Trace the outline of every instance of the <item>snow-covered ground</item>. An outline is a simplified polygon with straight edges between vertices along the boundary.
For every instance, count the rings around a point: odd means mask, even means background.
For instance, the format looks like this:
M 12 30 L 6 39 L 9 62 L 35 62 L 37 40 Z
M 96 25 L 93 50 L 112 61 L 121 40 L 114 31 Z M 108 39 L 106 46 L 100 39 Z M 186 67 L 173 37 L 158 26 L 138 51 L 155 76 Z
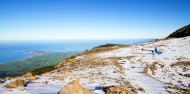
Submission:
M 166 40 L 156 42 L 152 42 L 144 43 L 136 45 L 132 45 L 132 47 L 124 48 L 122 48 L 118 50 L 98 54 L 97 57 L 109 58 L 110 57 L 121 57 L 123 58 L 119 61 L 125 70 L 126 77 L 130 80 L 131 80 L 132 84 L 133 85 L 137 87 L 141 87 L 145 89 L 145 94 L 158 94 L 156 93 L 162 94 L 166 93 L 166 90 L 164 90 L 164 86 L 166 86 L 170 81 L 174 83 L 174 85 L 178 85 L 181 87 L 185 87 L 187 88 L 190 83 L 190 78 L 179 75 L 180 73 L 182 74 L 186 74 L 190 73 L 190 67 L 189 65 L 183 66 L 184 65 L 172 67 L 171 65 L 177 62 L 187 61 L 190 62 L 190 37 L 186 37 L 184 38 L 180 38 L 176 39 Z M 154 62 L 158 62 L 159 64 L 165 66 L 163 67 L 162 67 L 157 64 L 157 68 L 154 72 L 154 75 L 150 69 L 148 71 L 148 75 L 144 75 L 146 74 L 142 72 L 147 65 L 151 65 L 150 66 L 154 64 Z M 146 50 L 154 50 L 155 48 L 156 46 L 158 50 L 162 52 L 162 54 L 157 55 L 156 53 L 152 54 L 152 52 Z M 185 67 L 186 71 L 183 71 Z
M 16 79 L 14 78 L 0 85 L 0 94 L 55 94 L 65 85 L 71 81 L 76 79 L 80 80 L 81 85 L 88 89 L 91 89 L 96 86 L 109 86 L 116 85 L 121 86 L 126 86 L 129 88 L 136 89 L 139 94 L 169 94 L 168 90 L 169 91 L 174 91 L 179 93 L 181 91 L 170 88 L 164 88 L 170 84 L 167 83 L 171 82 L 175 85 L 184 88 L 189 88 L 190 82 L 190 78 L 182 75 L 190 73 L 190 65 L 170 66 L 177 62 L 190 61 L 190 37 L 184 37 L 184 38 L 156 41 L 158 42 L 149 42 L 136 45 L 131 45 L 131 46 L 110 51 L 83 55 L 76 57 L 75 64 L 69 64 L 50 72 L 38 76 L 39 79 L 33 81 L 26 87 L 20 87 L 12 89 L 8 89 L 3 87 L 8 83 Z M 154 54 L 150 51 L 146 50 L 153 50 L 156 48 L 163 53 L 161 54 Z M 100 94 L 104 94 L 103 91 L 98 90 L 93 92 Z M 151 70 L 153 65 L 154 70 Z M 147 67 L 147 72 L 144 71 Z
M 122 66 L 123 66 L 124 69 L 125 67 L 125 73 L 126 77 L 131 83 L 131 84 L 137 88 L 142 88 L 146 91 L 144 92 L 139 92 L 139 94 L 168 94 L 168 92 L 166 92 L 164 88 L 165 84 L 152 78 L 145 75 L 142 71 L 144 67 L 143 67 L 139 64 L 132 63 L 132 65 L 129 60 L 123 59 L 120 61 Z

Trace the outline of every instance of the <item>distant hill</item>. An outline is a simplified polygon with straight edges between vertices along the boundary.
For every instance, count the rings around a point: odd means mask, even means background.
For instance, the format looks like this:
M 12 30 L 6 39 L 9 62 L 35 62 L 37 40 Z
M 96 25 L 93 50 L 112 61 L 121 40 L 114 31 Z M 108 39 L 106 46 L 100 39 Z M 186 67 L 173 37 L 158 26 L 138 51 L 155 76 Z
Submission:
M 0 78 L 6 77 L 9 76 L 15 76 L 23 74 L 29 71 L 35 70 L 38 69 L 40 68 L 41 70 L 43 67 L 44 70 L 42 71 L 42 69 L 41 72 L 46 71 L 45 70 L 48 65 L 51 69 L 51 66 L 63 61 L 63 60 L 76 54 L 78 53 L 76 52 L 57 52 L 55 53 L 47 53 L 42 55 L 38 55 L 33 57 L 28 58 L 15 61 L 8 62 L 6 63 L 0 64 Z M 37 71 L 33 71 L 35 72 Z
M 190 36 L 190 24 L 188 25 L 183 27 L 177 30 L 168 36 L 167 38 L 179 38 L 183 37 Z

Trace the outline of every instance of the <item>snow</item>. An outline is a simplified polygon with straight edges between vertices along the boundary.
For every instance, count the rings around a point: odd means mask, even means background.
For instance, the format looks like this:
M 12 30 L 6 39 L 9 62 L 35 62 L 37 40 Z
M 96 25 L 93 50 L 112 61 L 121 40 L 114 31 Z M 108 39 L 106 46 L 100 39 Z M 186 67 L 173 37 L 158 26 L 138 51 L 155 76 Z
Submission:
M 140 64 L 130 64 L 130 61 L 123 59 L 123 60 L 119 62 L 122 62 L 124 64 L 120 64 L 127 70 L 125 70 L 125 74 L 127 79 L 130 80 L 132 85 L 138 88 L 139 87 L 143 88 L 144 90 L 145 88 L 145 92 L 139 92 L 139 94 L 153 94 L 151 93 L 158 94 L 169 94 L 165 91 L 164 87 L 164 83 L 157 81 L 152 78 L 149 77 L 142 73 L 143 67 L 142 68 Z
M 125 48 L 121 48 L 116 50 L 105 52 L 93 54 L 94 58 L 98 60 L 101 59 L 105 59 L 106 65 L 102 65 L 77 69 L 69 70 L 68 74 L 62 74 L 57 70 L 61 70 L 65 68 L 60 68 L 48 73 L 39 76 L 38 75 L 39 79 L 33 81 L 26 87 L 20 87 L 12 89 L 8 89 L 3 87 L 8 83 L 16 79 L 13 78 L 0 85 L 0 94 L 56 94 L 64 86 L 71 81 L 76 79 L 80 80 L 81 85 L 88 89 L 92 89 L 96 86 L 102 86 L 121 85 L 125 85 L 125 81 L 129 81 L 132 86 L 138 89 L 142 88 L 146 91 L 138 91 L 139 94 L 169 94 L 168 90 L 171 91 L 176 91 L 171 89 L 166 89 L 163 87 L 168 85 L 168 82 L 173 81 L 174 85 L 178 85 L 187 87 L 190 83 L 190 78 L 179 75 L 179 73 L 184 74 L 190 74 L 190 66 L 179 66 L 171 67 L 171 63 L 172 64 L 179 61 L 190 61 L 190 37 L 186 37 L 182 38 L 175 39 L 165 40 L 154 42 L 149 42 L 130 46 Z M 164 66 L 156 65 L 157 69 L 154 75 L 149 68 L 148 75 L 143 72 L 144 68 L 148 65 L 154 64 L 154 62 L 158 62 Z M 110 62 L 114 61 L 106 60 L 111 57 L 118 57 L 121 59 L 117 60 L 122 69 Z M 151 51 L 142 51 L 142 49 L 149 50 L 154 50 L 155 47 L 163 53 L 159 55 L 155 54 L 153 55 Z M 94 92 L 98 94 L 104 94 L 103 90 L 95 90 Z M 87 57 L 84 55 L 82 56 L 78 56 L 77 59 L 84 59 Z M 184 72 L 184 67 L 188 69 Z M 178 83 L 180 79 L 181 83 Z M 47 80 L 47 85 L 46 83 Z
M 184 38 L 180 38 L 176 39 L 166 40 L 156 42 L 152 42 L 135 45 L 132 45 L 132 47 L 124 48 L 110 52 L 103 53 L 97 54 L 97 57 L 106 57 L 104 58 L 113 57 L 122 57 L 125 59 L 120 60 L 121 65 L 125 68 L 125 73 L 127 78 L 131 80 L 133 85 L 137 87 L 143 87 L 145 90 L 145 94 L 160 93 L 164 94 L 167 92 L 164 90 L 164 86 L 170 81 L 172 81 L 175 85 L 179 85 L 183 86 L 188 87 L 188 84 L 190 84 L 190 78 L 189 78 L 179 75 L 179 73 L 185 74 L 186 73 L 190 73 L 190 66 L 185 66 L 188 70 L 184 72 L 183 70 L 182 72 L 183 67 L 181 66 L 171 67 L 170 65 L 173 63 L 181 61 L 190 61 L 190 37 L 186 37 Z M 151 65 L 155 62 L 159 62 L 159 63 L 164 65 L 164 68 L 158 67 L 159 68 L 155 71 L 155 75 L 153 75 L 151 71 L 148 72 L 150 76 L 146 76 L 142 73 L 144 68 L 147 64 Z M 163 52 L 159 55 L 155 54 L 153 55 L 151 51 L 142 51 L 142 49 L 150 50 L 154 50 L 155 47 L 159 48 L 157 49 Z M 133 57 L 130 59 L 126 57 L 131 56 Z M 154 88 L 160 88 L 159 90 L 155 90 Z M 180 80 L 182 83 L 177 82 Z M 135 67 L 136 68 L 131 68 L 131 67 Z M 148 84 L 151 83 L 153 84 Z

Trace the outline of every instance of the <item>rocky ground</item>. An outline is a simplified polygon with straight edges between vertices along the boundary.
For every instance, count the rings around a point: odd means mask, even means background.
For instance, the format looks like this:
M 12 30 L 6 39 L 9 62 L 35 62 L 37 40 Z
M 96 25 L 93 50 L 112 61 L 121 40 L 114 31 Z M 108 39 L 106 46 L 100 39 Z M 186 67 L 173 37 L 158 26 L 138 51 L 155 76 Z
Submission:
M 29 73 L 20 77 L 12 78 L 6 78 L 7 81 L 3 82 L 6 79 L 1 79 L 0 88 L 0 94 L 42 94 L 46 93 L 51 94 L 56 94 L 60 91 L 59 94 L 63 94 L 60 90 L 62 90 L 62 92 L 66 92 L 72 88 L 79 88 L 83 92 L 102 94 L 105 94 L 105 90 L 109 94 L 115 92 L 123 94 L 177 94 L 190 94 L 190 37 L 185 37 L 183 38 L 163 40 L 159 40 L 155 42 L 151 42 L 143 43 L 136 45 L 104 45 L 82 53 L 78 55 L 66 60 L 62 62 L 57 65 L 55 70 L 39 75 L 31 76 L 33 75 Z M 156 48 L 163 53 L 161 54 L 157 54 L 148 50 L 153 50 Z M 93 88 L 97 86 L 104 87 L 104 92 L 101 88 L 96 90 Z M 26 87 L 26 83 L 30 81 L 30 82 Z M 67 87 L 69 89 L 63 89 Z M 70 82 L 74 81 L 73 84 Z M 19 81 L 14 81 L 17 79 Z M 87 90 L 86 92 L 85 87 Z

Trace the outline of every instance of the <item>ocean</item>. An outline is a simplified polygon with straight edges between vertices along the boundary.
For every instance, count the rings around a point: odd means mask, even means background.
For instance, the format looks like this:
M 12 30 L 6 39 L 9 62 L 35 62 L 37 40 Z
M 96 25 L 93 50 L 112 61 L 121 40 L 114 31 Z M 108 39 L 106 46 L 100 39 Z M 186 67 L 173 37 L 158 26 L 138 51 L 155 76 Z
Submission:
M 144 42 L 153 41 L 155 40 L 153 39 L 127 39 L 123 40 L 68 40 L 60 41 L 62 40 L 54 41 L 22 41 L 11 41 L 13 42 L 8 41 L 0 42 L 0 63 L 6 63 L 12 61 L 18 60 L 30 57 L 35 55 L 37 54 L 32 52 L 32 51 L 36 51 L 53 52 L 80 52 L 91 49 L 97 46 L 107 44 L 109 43 L 114 44 L 136 44 Z

